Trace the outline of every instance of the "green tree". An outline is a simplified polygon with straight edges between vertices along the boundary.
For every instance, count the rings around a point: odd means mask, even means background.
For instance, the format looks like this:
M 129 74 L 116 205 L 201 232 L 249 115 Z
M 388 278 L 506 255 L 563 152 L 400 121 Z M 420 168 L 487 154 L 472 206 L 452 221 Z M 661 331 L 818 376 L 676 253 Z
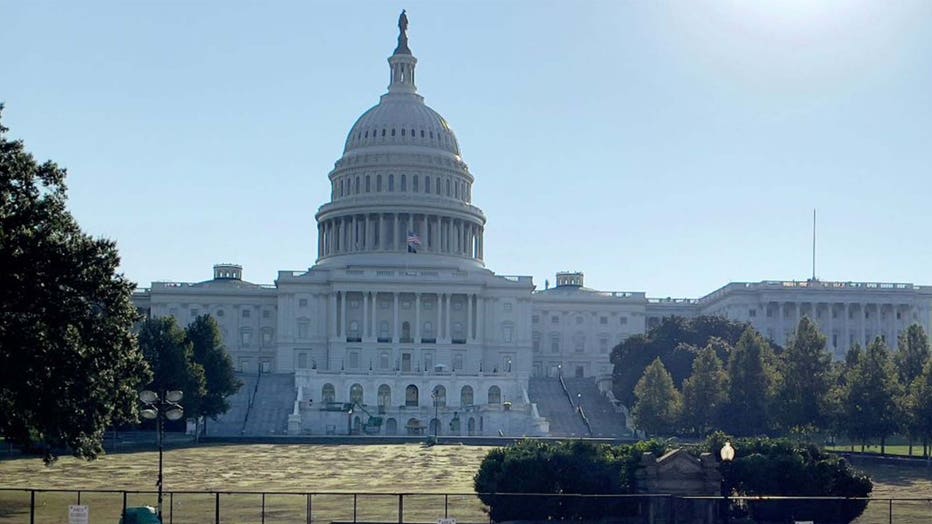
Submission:
M 162 396 L 166 391 L 181 390 L 184 394 L 182 403 L 187 419 L 200 413 L 201 401 L 206 393 L 204 367 L 194 361 L 192 344 L 187 340 L 185 332 L 177 324 L 173 316 L 146 320 L 141 326 L 139 333 L 139 344 L 146 359 L 153 371 L 153 379 L 146 387 Z
M 918 324 L 912 324 L 898 338 L 898 349 L 893 356 L 898 376 L 904 395 L 900 400 L 903 415 L 901 426 L 908 439 L 908 453 L 912 454 L 914 436 L 916 436 L 924 422 L 914 417 L 915 410 L 912 409 L 910 404 L 912 400 L 909 395 L 912 383 L 922 374 L 925 364 L 929 361 L 930 351 L 928 338 L 923 328 Z
M 654 359 L 659 357 L 673 377 L 674 383 L 679 384 L 690 375 L 693 361 L 700 351 L 717 338 L 722 342 L 714 344 L 719 358 L 724 361 L 728 359 L 728 353 L 748 325 L 747 323 L 732 321 L 719 316 L 704 316 L 688 318 L 672 316 L 664 318 L 659 325 L 650 329 L 646 335 L 634 335 L 612 349 L 611 361 L 614 365 L 613 370 L 613 389 L 615 396 L 627 406 L 632 406 L 635 399 L 634 388 L 646 368 Z
M 682 426 L 690 430 L 697 435 L 704 435 L 719 425 L 719 414 L 727 399 L 727 376 L 712 344 L 702 350 L 694 361 L 692 375 L 683 382 L 683 397 Z
M 927 457 L 929 452 L 928 445 L 932 436 L 932 360 L 926 362 L 922 372 L 910 385 L 906 406 L 911 420 L 915 421 L 914 431 L 916 435 L 922 437 L 924 453 Z
M 923 372 L 924 367 L 930 358 L 930 347 L 928 337 L 920 324 L 911 324 L 898 338 L 898 351 L 893 355 L 900 383 L 907 387 Z
M 862 445 L 871 439 L 879 438 L 881 442 L 881 452 L 885 451 L 885 438 L 896 430 L 899 425 L 901 414 L 897 400 L 901 389 L 893 363 L 885 343 L 878 337 L 859 355 L 857 363 L 847 375 L 843 398 L 844 428 L 849 437 L 860 441 Z
M 216 417 L 228 411 L 230 407 L 227 397 L 236 393 L 243 384 L 235 377 L 233 361 L 223 345 L 218 325 L 215 319 L 208 315 L 201 315 L 185 328 L 186 339 L 192 344 L 194 362 L 202 366 L 205 374 L 205 394 L 198 400 L 197 411 L 192 413 L 196 418 L 197 425 L 203 417 L 206 428 L 206 418 L 216 419 Z
M 66 207 L 66 171 L 50 161 L 39 164 L 20 141 L 7 140 L 7 129 L 0 124 L 0 435 L 23 448 L 43 448 L 46 462 L 54 460 L 54 448 L 66 448 L 77 457 L 94 458 L 102 451 L 102 440 L 106 427 L 137 419 L 136 392 L 139 385 L 148 379 L 148 370 L 137 346 L 133 328 L 138 315 L 130 299 L 135 285 L 116 272 L 120 260 L 114 242 L 85 235 Z
M 728 362 L 728 392 L 723 425 L 732 433 L 738 435 L 758 435 L 767 433 L 770 425 L 770 403 L 772 392 L 776 379 L 772 364 L 773 357 L 768 343 L 753 327 L 748 327 L 741 336 L 734 349 Z
M 650 435 L 663 434 L 671 434 L 675 432 L 682 407 L 682 397 L 675 387 L 671 376 L 660 359 L 656 358 L 645 370 L 643 375 L 635 387 L 635 393 L 637 400 L 632 411 L 632 415 L 636 425 Z
M 831 382 L 831 356 L 826 349 L 826 337 L 820 333 L 816 324 L 807 317 L 803 317 L 800 321 L 792 341 L 785 349 L 780 360 L 782 367 L 781 379 L 776 395 L 776 407 L 777 415 L 784 430 L 808 432 L 817 429 L 825 429 L 828 425 L 826 404 Z

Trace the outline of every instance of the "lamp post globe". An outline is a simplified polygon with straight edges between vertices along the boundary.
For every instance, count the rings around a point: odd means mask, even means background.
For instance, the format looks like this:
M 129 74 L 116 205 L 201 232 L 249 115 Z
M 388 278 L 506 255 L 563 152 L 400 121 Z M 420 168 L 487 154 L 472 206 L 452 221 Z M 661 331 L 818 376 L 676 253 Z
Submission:
M 729 524 L 730 520 L 730 501 L 729 499 L 731 486 L 727 484 L 723 474 L 722 478 L 722 482 L 724 490 L 724 506 L 725 504 L 724 513 L 724 520 L 725 524 Z M 732 462 L 735 457 L 735 450 L 730 441 L 726 441 L 720 451 L 720 456 L 723 464 Z

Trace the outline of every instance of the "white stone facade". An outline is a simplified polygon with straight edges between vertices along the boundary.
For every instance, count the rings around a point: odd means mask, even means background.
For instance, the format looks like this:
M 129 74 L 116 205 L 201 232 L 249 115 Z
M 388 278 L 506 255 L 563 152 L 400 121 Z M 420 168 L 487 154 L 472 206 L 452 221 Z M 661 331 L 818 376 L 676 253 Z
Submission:
M 880 335 L 890 340 L 914 321 L 929 329 L 932 288 L 911 285 L 805 282 L 732 283 L 700 299 L 648 299 L 643 292 L 603 292 L 584 288 L 582 273 L 559 273 L 556 286 L 536 291 L 530 277 L 498 276 L 483 266 L 483 234 L 487 218 L 471 201 L 473 177 L 460 155 L 456 138 L 446 121 L 423 102 L 414 85 L 415 60 L 402 33 L 395 53 L 389 59 L 391 84 L 379 103 L 359 118 L 348 135 L 343 154 L 330 173 L 331 199 L 318 210 L 318 260 L 308 271 L 281 271 L 271 287 L 244 282 L 241 267 L 225 263 L 214 267 L 214 279 L 199 283 L 154 283 L 134 296 L 138 307 L 154 317 L 173 316 L 184 326 L 199 314 L 210 313 L 219 322 L 224 341 L 240 371 L 294 373 L 297 399 L 288 431 L 306 434 L 365 432 L 384 434 L 432 434 L 436 423 L 442 435 L 538 435 L 547 433 L 547 424 L 526 397 L 529 377 L 563 375 L 603 378 L 611 375 L 610 350 L 630 335 L 642 333 L 663 316 L 715 314 L 749 322 L 780 344 L 785 344 L 801 314 L 815 317 L 839 355 L 851 345 Z

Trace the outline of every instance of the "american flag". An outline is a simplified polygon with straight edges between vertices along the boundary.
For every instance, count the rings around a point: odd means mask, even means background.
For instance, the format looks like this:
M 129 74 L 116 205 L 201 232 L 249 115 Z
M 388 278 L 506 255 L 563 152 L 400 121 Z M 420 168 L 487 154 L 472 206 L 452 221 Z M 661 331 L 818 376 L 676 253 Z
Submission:
M 421 241 L 418 234 L 410 230 L 407 234 L 407 245 L 421 246 Z

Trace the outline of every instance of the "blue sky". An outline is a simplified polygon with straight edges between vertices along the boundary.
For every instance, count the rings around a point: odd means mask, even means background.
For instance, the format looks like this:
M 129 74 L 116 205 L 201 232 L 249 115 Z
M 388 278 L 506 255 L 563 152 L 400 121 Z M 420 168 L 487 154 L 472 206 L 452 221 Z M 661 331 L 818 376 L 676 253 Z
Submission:
M 932 246 L 930 242 L 932 175 L 932 2 L 845 0 L 763 2 L 716 0 L 653 2 L 465 2 L 61 2 L 0 0 L 3 122 L 40 159 L 52 159 L 69 169 L 70 207 L 88 232 L 117 240 L 126 276 L 146 287 L 152 280 L 207 280 L 214 262 L 241 262 L 248 281 L 271 283 L 279 269 L 308 269 L 316 258 L 315 212 L 329 197 L 327 176 L 354 121 L 385 91 L 400 9 L 408 10 L 410 46 L 418 60 L 418 87 L 426 102 L 449 120 L 476 181 L 472 199 L 487 215 L 485 264 L 497 273 L 532 275 L 539 287 L 559 269 L 584 270 L 588 286 L 609 290 L 639 290 L 658 297 L 703 295 L 730 281 L 807 278 L 811 271 L 811 212 L 819 209 L 818 275 L 823 279 L 932 283 Z

